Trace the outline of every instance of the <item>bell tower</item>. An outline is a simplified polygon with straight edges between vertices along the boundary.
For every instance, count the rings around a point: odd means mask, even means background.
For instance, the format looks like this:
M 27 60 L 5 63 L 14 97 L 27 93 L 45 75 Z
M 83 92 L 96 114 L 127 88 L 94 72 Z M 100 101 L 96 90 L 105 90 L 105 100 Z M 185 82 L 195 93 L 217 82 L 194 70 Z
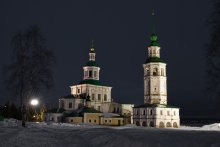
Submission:
M 146 61 L 143 65 L 144 71 L 144 103 L 149 104 L 167 104 L 167 85 L 166 68 L 166 64 L 160 57 L 160 46 L 158 42 L 157 41 L 158 39 L 156 34 L 152 34 L 150 38 L 151 41 L 150 44 L 147 49 L 148 49 L 148 57 Z
M 95 59 L 95 55 L 96 55 L 94 46 L 94 42 L 92 40 L 92 44 L 90 49 L 89 50 L 89 60 L 86 65 L 86 66 L 83 67 L 84 73 L 83 81 L 84 80 L 99 80 L 99 75 L 100 67 L 97 66 Z

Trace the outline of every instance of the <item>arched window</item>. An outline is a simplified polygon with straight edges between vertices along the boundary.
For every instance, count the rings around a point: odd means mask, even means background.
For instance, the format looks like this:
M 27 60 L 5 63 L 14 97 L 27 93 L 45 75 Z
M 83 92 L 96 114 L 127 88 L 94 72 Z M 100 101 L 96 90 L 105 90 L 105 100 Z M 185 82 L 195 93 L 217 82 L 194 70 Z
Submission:
M 136 125 L 139 126 L 140 126 L 140 125 L 139 121 L 136 121 Z
M 165 127 L 163 122 L 160 122 L 159 124 L 159 128 L 164 128 Z
M 153 69 L 153 74 L 154 76 L 158 75 L 158 69 L 156 68 Z
M 139 115 L 139 111 L 137 109 L 136 111 L 136 115 Z
M 153 113 L 152 109 L 149 110 L 150 112 L 149 111 L 150 115 L 153 115 Z
M 167 111 L 167 115 L 170 116 L 170 111 Z
M 147 114 L 146 113 L 144 109 L 143 111 L 143 115 Z
M 160 115 L 163 115 L 163 111 L 161 109 L 160 111 Z
M 166 125 L 166 127 L 171 127 L 171 123 L 169 122 L 167 122 Z
M 142 126 L 146 127 L 147 125 L 145 121 L 143 123 L 142 121 Z
M 174 122 L 173 125 L 174 128 L 178 128 L 178 126 L 176 122 Z
M 150 127 L 154 127 L 154 124 L 152 120 L 149 125 Z

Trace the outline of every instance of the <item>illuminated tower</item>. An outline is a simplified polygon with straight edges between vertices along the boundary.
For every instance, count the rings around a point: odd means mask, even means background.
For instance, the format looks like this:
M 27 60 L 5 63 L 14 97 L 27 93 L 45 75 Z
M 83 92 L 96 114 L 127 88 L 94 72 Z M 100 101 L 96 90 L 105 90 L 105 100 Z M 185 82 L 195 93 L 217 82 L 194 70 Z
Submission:
M 144 73 L 144 103 L 149 104 L 167 104 L 167 85 L 166 68 L 166 64 L 160 57 L 160 46 L 158 42 L 157 43 L 157 38 L 156 34 L 152 34 L 150 38 L 151 40 L 151 42 L 148 48 L 148 57 L 145 63 L 144 65 L 143 63 Z
M 86 65 L 86 66 L 83 67 L 84 73 L 83 81 L 84 80 L 97 80 L 98 82 L 99 78 L 99 75 L 100 67 L 98 67 L 95 61 L 95 55 L 96 55 L 93 43 L 92 44 L 92 45 L 89 51 L 89 61 Z

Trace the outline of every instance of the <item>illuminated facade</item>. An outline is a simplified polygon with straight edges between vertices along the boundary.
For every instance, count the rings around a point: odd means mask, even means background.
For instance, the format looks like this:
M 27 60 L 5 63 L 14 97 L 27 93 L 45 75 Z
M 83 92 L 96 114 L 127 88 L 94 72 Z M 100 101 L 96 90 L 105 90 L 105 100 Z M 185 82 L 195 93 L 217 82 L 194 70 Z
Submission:
M 151 42 L 148 48 L 148 57 L 146 61 L 143 65 L 144 71 L 144 104 L 139 106 L 135 106 L 134 108 L 134 112 L 133 119 L 135 124 L 139 126 L 146 126 L 163 128 L 168 127 L 180 127 L 179 108 L 167 105 L 167 85 L 166 68 L 166 64 L 160 57 L 160 46 L 158 42 L 157 41 L 157 37 L 154 33 L 151 36 Z
M 89 50 L 89 60 L 85 66 L 83 68 L 83 80 L 76 85 L 70 86 L 70 95 L 64 96 L 59 99 L 59 109 L 63 109 L 68 113 L 74 111 L 76 111 L 84 107 L 88 107 L 96 110 L 101 113 L 112 113 L 119 114 L 123 115 L 127 123 L 133 123 L 133 118 L 132 120 L 133 112 L 133 104 L 121 104 L 114 102 L 111 96 L 111 91 L 112 87 L 102 84 L 100 80 L 100 68 L 97 64 L 95 60 L 96 55 L 95 50 L 96 49 L 92 46 Z

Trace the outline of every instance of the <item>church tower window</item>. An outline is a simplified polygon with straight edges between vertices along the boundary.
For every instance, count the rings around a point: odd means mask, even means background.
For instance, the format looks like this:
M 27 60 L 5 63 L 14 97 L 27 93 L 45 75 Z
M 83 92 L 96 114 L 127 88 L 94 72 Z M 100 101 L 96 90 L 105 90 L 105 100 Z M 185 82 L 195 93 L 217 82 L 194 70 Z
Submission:
M 101 94 L 98 94 L 98 101 L 101 101 Z
M 93 77 L 92 76 L 92 70 L 89 70 L 89 78 Z
M 95 100 L 95 94 L 93 92 L 92 96 L 92 100 Z
M 107 101 L 107 94 L 104 94 L 104 101 Z
M 69 108 L 72 108 L 72 102 L 69 103 Z
M 153 112 L 151 108 L 149 113 L 151 114 L 149 115 L 153 115 Z
M 164 76 L 164 70 L 165 69 L 161 68 L 161 76 Z
M 153 75 L 156 76 L 158 75 L 158 70 L 159 69 L 155 68 L 153 70 Z
M 97 71 L 94 71 L 94 77 L 97 77 Z
M 146 113 L 144 109 L 143 111 L 143 115 L 147 114 Z

